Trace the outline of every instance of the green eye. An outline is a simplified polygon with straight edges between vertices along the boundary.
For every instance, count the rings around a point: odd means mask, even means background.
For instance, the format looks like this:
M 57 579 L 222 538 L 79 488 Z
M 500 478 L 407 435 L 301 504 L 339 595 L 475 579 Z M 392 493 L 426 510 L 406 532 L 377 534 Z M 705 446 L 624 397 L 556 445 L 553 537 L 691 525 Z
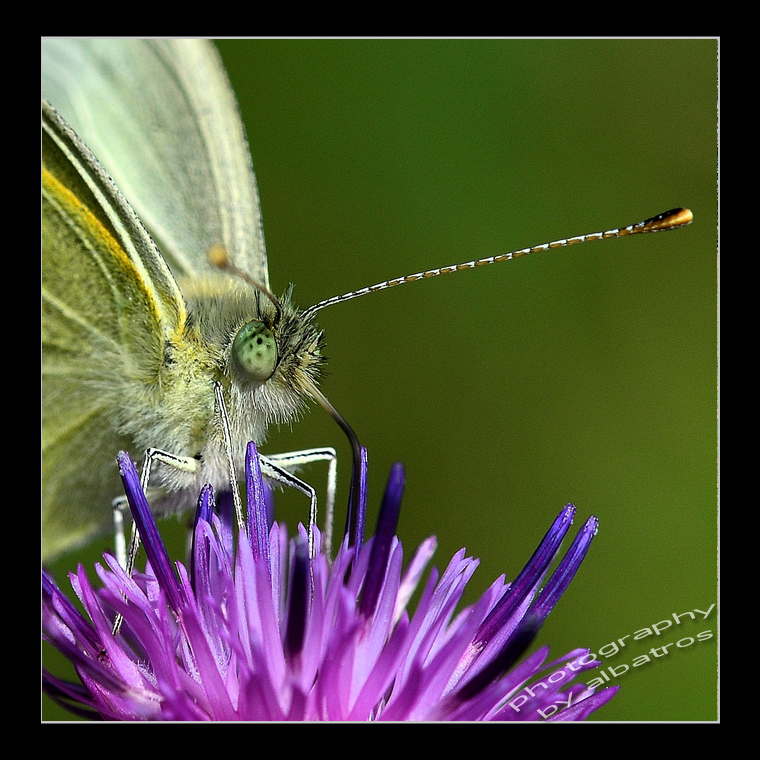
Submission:
M 271 377 L 274 371 L 277 361 L 277 348 L 273 333 L 264 323 L 253 319 L 241 328 L 235 338 L 232 347 L 232 356 L 239 369 L 247 375 L 256 380 L 263 381 Z

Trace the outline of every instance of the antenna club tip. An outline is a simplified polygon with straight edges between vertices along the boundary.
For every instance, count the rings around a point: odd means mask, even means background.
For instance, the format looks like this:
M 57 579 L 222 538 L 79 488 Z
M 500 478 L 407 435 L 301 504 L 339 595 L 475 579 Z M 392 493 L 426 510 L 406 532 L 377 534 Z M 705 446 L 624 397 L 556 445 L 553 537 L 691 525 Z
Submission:
M 679 226 L 683 226 L 689 224 L 693 221 L 693 214 L 691 210 L 686 208 L 682 208 L 674 210 L 674 217 L 673 221 L 674 225 Z
M 227 269 L 230 265 L 230 257 L 224 245 L 220 244 L 214 244 L 207 250 L 207 261 L 213 266 L 219 269 Z
M 650 221 L 652 229 L 673 229 L 687 225 L 691 223 L 693 219 L 693 214 L 690 209 L 682 208 L 676 208 L 661 214 Z

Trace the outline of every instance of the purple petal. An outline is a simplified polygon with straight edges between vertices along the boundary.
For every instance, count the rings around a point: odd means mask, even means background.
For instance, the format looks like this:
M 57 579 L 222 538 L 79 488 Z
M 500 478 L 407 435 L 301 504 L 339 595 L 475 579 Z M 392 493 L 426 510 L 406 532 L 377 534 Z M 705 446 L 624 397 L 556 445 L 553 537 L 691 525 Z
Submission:
M 251 441 L 248 445 L 246 456 L 247 523 L 249 537 L 254 553 L 254 558 L 263 558 L 269 566 L 269 529 L 267 517 L 267 502 L 257 449 L 255 443 Z
M 127 498 L 147 555 L 161 586 L 165 591 L 172 607 L 176 612 L 184 603 L 183 594 L 177 581 L 168 556 L 146 498 L 139 481 L 139 477 L 131 460 L 126 452 L 119 452 L 117 459 Z
M 395 463 L 390 474 L 381 506 L 369 561 L 369 567 L 361 598 L 360 611 L 365 617 L 371 616 L 374 612 L 380 590 L 384 581 L 388 557 L 392 542 L 395 536 L 404 488 L 404 469 L 402 464 Z

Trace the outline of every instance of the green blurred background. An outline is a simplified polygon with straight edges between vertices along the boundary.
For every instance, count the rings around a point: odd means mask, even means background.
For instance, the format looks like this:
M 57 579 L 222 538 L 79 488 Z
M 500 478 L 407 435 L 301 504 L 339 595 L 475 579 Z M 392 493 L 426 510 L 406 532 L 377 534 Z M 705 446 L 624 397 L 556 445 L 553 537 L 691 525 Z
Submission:
M 272 283 L 277 293 L 292 283 L 300 306 L 389 278 L 579 234 L 631 223 L 678 205 L 693 209 L 695 223 L 677 232 L 596 243 L 405 286 L 322 311 L 330 373 L 321 387 L 369 449 L 372 518 L 376 513 L 389 467 L 395 459 L 406 464 L 407 487 L 399 530 L 408 555 L 430 533 L 438 537 L 437 565 L 442 568 L 461 546 L 482 561 L 466 596 L 471 603 L 503 572 L 510 580 L 520 571 L 560 508 L 570 500 L 578 506 L 577 528 L 590 513 L 600 518 L 600 532 L 579 574 L 542 629 L 534 648 L 548 643 L 554 657 L 576 647 L 598 648 L 672 616 L 717 603 L 716 142 L 716 40 L 224 40 L 218 42 L 245 120 L 261 195 Z M 665 654 L 612 680 L 623 689 L 593 720 L 714 720 L 717 713 L 717 649 L 715 637 Z M 332 444 L 339 450 L 339 489 L 345 499 L 351 454 L 340 430 L 319 408 L 291 428 L 272 433 L 265 453 Z M 616 668 L 653 648 L 717 628 L 715 608 L 709 617 L 634 643 L 604 663 Z M 291 525 L 307 516 L 304 498 L 284 493 L 280 513 Z M 53 567 L 60 582 L 77 559 L 91 563 L 110 542 L 106 540 Z M 43 718 L 68 718 L 43 698 Z M 320 486 L 325 469 L 315 466 L 306 477 Z M 45 649 L 42 660 L 61 671 Z

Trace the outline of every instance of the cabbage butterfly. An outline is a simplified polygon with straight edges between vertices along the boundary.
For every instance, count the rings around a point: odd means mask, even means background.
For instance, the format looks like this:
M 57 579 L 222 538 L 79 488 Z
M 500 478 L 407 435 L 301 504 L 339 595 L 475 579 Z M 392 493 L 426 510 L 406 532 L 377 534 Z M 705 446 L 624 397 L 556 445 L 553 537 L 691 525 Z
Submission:
M 221 381 L 229 414 L 233 458 L 242 462 L 243 445 L 252 438 L 261 444 L 270 423 L 290 421 L 310 399 L 322 400 L 316 387 L 322 363 L 322 335 L 313 321 L 318 309 L 374 290 L 477 265 L 473 262 L 401 278 L 330 299 L 302 312 L 268 294 L 269 281 L 256 186 L 233 95 L 212 44 L 200 41 L 92 40 L 54 40 L 43 42 L 43 94 L 56 110 L 43 105 L 43 260 L 42 515 L 43 557 L 52 556 L 111 526 L 110 499 L 120 492 L 112 459 L 120 447 L 136 452 L 154 446 L 182 457 L 181 466 L 161 469 L 165 498 L 156 504 L 167 511 L 189 504 L 203 481 L 224 487 L 228 478 L 222 430 L 215 424 L 213 383 Z M 691 218 L 680 212 L 622 230 L 572 239 L 483 260 L 477 264 L 493 263 L 536 250 L 603 237 L 680 226 Z

